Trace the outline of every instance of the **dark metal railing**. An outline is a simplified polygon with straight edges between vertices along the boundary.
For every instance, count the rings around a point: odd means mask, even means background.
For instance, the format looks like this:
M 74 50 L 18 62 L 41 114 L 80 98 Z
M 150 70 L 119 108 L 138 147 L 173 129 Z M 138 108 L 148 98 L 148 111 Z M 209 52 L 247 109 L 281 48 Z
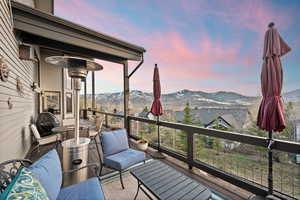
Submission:
M 232 132 L 213 129 L 205 128 L 197 126 L 189 125 L 178 123 L 162 121 L 156 122 L 158 121 L 149 119 L 130 116 L 128 116 L 128 120 L 131 121 L 138 121 L 146 123 L 155 124 L 165 127 L 172 128 L 180 130 L 185 131 L 189 134 L 199 134 L 220 138 L 235 141 L 247 144 L 264 147 L 268 148 L 268 139 L 265 137 L 261 137 L 252 135 L 248 135 L 239 133 Z M 295 153 L 300 154 L 300 144 L 296 142 L 274 139 L 274 143 L 272 147 L 272 149 L 286 152 L 291 153 Z
M 90 112 L 92 112 L 92 116 L 93 115 L 99 114 L 104 115 L 104 123 L 105 127 L 117 128 L 118 127 L 113 127 L 115 126 L 109 124 L 109 116 L 119 118 L 124 119 L 124 116 L 119 114 L 106 112 L 100 111 L 89 109 L 85 110 L 83 109 L 81 110 L 85 113 Z M 84 117 L 87 117 L 87 114 L 84 114 Z
M 232 184 L 249 191 L 255 194 L 264 196 L 268 195 L 268 188 L 262 185 L 246 179 L 226 172 L 208 164 L 204 162 L 194 159 L 194 154 L 195 150 L 194 143 L 194 135 L 204 135 L 224 139 L 238 142 L 242 143 L 262 147 L 268 148 L 268 140 L 266 137 L 262 137 L 220 130 L 205 128 L 197 126 L 171 122 L 161 121 L 158 122 L 155 120 L 131 116 L 128 116 L 126 120 L 122 114 L 121 115 L 117 114 L 91 110 L 88 110 L 96 113 L 102 114 L 105 116 L 106 122 L 105 124 L 109 127 L 107 117 L 112 116 L 117 117 L 125 119 L 126 124 L 129 137 L 136 139 L 140 139 L 138 136 L 131 134 L 131 123 L 134 121 L 158 125 L 161 127 L 165 127 L 183 131 L 187 134 L 187 155 L 184 155 L 176 151 L 164 147 L 160 147 L 160 151 L 169 155 L 188 164 L 189 168 L 195 167 L 224 180 Z M 300 144 L 296 142 L 287 141 L 276 139 L 274 139 L 274 143 L 271 150 L 277 150 L 285 152 L 290 153 L 300 154 Z M 278 197 L 282 197 L 284 199 L 294 199 L 285 194 L 275 191 L 275 193 Z M 150 143 L 150 146 L 157 149 L 157 145 L 153 143 Z

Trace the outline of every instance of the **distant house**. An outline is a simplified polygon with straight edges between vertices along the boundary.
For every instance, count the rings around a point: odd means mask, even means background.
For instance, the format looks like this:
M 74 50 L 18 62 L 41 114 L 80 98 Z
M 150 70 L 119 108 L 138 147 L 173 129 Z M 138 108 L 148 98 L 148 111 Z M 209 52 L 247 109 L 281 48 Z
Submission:
M 214 123 L 221 123 L 223 126 L 228 127 L 234 127 L 235 129 L 239 129 L 243 128 L 247 121 L 249 116 L 249 112 L 247 108 L 197 108 L 199 109 L 195 109 L 191 110 L 192 118 L 193 122 L 198 123 L 205 127 L 211 126 Z M 176 121 L 181 122 L 183 121 L 184 117 L 184 112 L 182 111 L 176 111 L 175 113 Z
M 134 116 L 138 117 L 150 119 L 155 119 L 155 117 L 151 112 L 147 111 L 143 111 L 140 113 L 138 113 Z
M 226 115 L 219 116 L 215 119 L 214 119 L 210 122 L 209 123 L 204 125 L 204 127 L 209 128 L 213 128 L 217 126 L 220 126 L 224 128 L 224 129 L 237 128 L 241 128 L 241 124 L 236 120 L 232 114 L 224 114 Z
M 145 123 L 138 121 L 132 121 L 131 124 L 132 134 L 139 135 L 141 130 L 142 130 L 146 129 L 149 125 Z M 151 112 L 147 111 L 143 110 L 145 111 L 143 111 L 139 113 L 134 114 L 135 117 L 145 118 L 148 119 L 155 120 L 156 118 Z
M 294 138 L 293 138 L 295 142 L 300 142 L 300 122 L 299 120 L 295 120 L 294 123 L 294 135 L 293 133 L 294 137 L 293 135 Z M 295 161 L 297 164 L 300 164 L 300 154 L 296 154 Z
M 215 119 L 213 120 L 209 123 L 205 125 L 206 128 L 210 128 L 219 129 L 227 131 L 231 129 L 238 129 L 242 127 L 232 114 L 224 114 L 226 115 L 219 116 Z M 224 149 L 224 151 L 229 151 L 239 146 L 240 144 L 239 142 L 227 140 L 223 140 L 220 142 Z M 209 140 L 209 138 L 207 135 L 207 140 Z
M 175 111 L 167 109 L 165 109 L 163 110 L 163 114 L 164 115 L 160 116 L 160 120 L 165 121 L 175 121 L 175 117 L 174 115 Z
M 118 117 L 114 116 L 112 116 L 110 120 L 110 123 L 114 125 L 112 126 L 118 126 L 122 124 L 123 122 L 123 118 Z M 122 115 L 122 116 L 125 114 L 123 113 L 125 112 L 121 111 L 114 110 L 114 111 L 113 113 L 118 115 Z

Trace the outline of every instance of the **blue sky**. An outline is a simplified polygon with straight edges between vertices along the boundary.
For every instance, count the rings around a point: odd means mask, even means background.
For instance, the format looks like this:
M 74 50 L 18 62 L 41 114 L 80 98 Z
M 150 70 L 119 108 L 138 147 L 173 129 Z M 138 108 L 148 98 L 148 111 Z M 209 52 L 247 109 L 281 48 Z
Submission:
M 134 76 L 130 82 L 130 88 L 146 91 L 152 91 L 152 75 L 155 62 L 159 65 L 163 93 L 171 92 L 184 89 L 200 90 L 210 92 L 223 90 L 238 92 L 247 95 L 260 95 L 260 74 L 262 59 L 263 38 L 269 22 L 274 21 L 276 27 L 283 38 L 293 50 L 282 58 L 284 74 L 284 92 L 299 88 L 300 84 L 300 25 L 299 20 L 300 0 L 222 0 L 166 0 L 162 1 L 156 0 L 149 1 L 145 0 L 118 1 L 114 0 L 55 0 L 55 14 L 61 17 L 99 31 L 144 47 L 147 51 L 145 55 L 145 62 L 139 71 Z M 96 92 L 114 92 L 122 90 L 122 66 L 106 62 L 98 61 L 104 65 L 104 70 L 96 73 Z M 137 63 L 132 62 L 130 65 L 132 70 Z

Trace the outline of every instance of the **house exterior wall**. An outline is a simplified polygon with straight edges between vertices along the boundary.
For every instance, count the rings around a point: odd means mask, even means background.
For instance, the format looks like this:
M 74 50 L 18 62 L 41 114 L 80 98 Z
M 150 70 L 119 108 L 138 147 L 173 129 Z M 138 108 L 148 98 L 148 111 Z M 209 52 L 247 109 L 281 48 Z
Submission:
M 10 9 L 7 1 L 1 0 L 0 3 L 0 55 L 5 59 L 5 63 L 9 66 L 10 71 L 8 81 L 4 82 L 0 80 L 0 162 L 10 159 L 17 158 L 23 158 L 29 150 L 31 142 L 31 136 L 29 126 L 31 120 L 35 118 L 35 104 L 37 99 L 34 93 L 31 89 L 31 84 L 35 81 L 36 65 L 31 61 L 23 61 L 19 59 L 17 40 L 13 32 Z M 23 85 L 23 94 L 18 93 L 16 88 L 17 78 L 18 76 Z M 9 109 L 7 101 L 10 98 L 13 105 L 11 109 Z
M 54 0 L 35 0 L 36 6 L 36 8 L 44 12 L 47 12 L 53 14 L 54 12 Z
M 16 2 L 21 3 L 25 5 L 29 6 L 33 8 L 35 7 L 35 0 L 15 0 Z
M 30 7 L 39 9 L 40 10 L 44 12 L 47 12 L 53 14 L 54 10 L 54 0 L 13 0 L 19 3 L 21 3 Z
M 40 88 L 45 92 L 59 92 L 60 96 L 60 112 L 59 114 L 55 114 L 57 118 L 61 121 L 62 125 L 71 125 L 75 123 L 74 118 L 74 93 L 73 88 L 68 88 L 66 85 L 67 79 L 66 75 L 67 71 L 67 69 L 63 69 L 62 67 L 58 67 L 47 63 L 45 62 L 45 58 L 49 56 L 54 56 L 63 55 L 63 54 L 59 52 L 41 48 L 40 51 L 41 58 L 40 61 Z M 67 114 L 66 111 L 66 92 L 68 92 L 72 94 L 72 108 L 73 112 L 71 114 Z M 45 97 L 40 97 L 40 112 L 44 112 L 43 105 L 43 98 Z
M 62 118 L 63 110 L 62 103 L 63 105 L 62 90 L 62 84 L 63 78 L 62 80 L 63 74 L 63 68 L 57 67 L 53 65 L 46 63 L 45 60 L 46 57 L 51 56 L 58 55 L 57 52 L 56 52 L 43 49 L 40 50 L 41 56 L 41 68 L 40 66 L 41 81 L 40 86 L 43 91 L 47 92 L 59 92 L 60 94 L 60 114 L 56 114 L 56 116 L 60 121 Z M 40 111 L 43 112 L 43 97 L 41 97 L 41 102 L 40 107 L 41 105 Z

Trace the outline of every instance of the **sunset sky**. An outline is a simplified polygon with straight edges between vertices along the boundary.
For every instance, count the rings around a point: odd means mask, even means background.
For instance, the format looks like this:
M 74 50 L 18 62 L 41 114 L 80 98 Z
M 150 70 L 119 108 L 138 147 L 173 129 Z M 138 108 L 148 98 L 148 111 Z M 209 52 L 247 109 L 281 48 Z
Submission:
M 144 47 L 147 51 L 145 55 L 145 62 L 139 70 L 130 81 L 130 88 L 150 92 L 152 91 L 152 75 L 155 62 L 159 66 L 162 88 L 162 92 L 166 93 L 184 89 L 199 90 L 210 92 L 223 90 L 236 92 L 247 95 L 260 95 L 260 74 L 262 59 L 263 38 L 269 22 L 274 21 L 277 28 L 283 38 L 293 50 L 282 58 L 284 74 L 284 92 L 300 88 L 300 0 L 294 0 L 178 0 L 63 0 L 55 0 L 55 15 L 98 31 Z M 104 65 L 104 70 L 96 73 L 96 93 L 122 91 L 122 66 L 106 62 L 98 61 Z M 130 62 L 130 71 L 136 66 L 137 62 Z

